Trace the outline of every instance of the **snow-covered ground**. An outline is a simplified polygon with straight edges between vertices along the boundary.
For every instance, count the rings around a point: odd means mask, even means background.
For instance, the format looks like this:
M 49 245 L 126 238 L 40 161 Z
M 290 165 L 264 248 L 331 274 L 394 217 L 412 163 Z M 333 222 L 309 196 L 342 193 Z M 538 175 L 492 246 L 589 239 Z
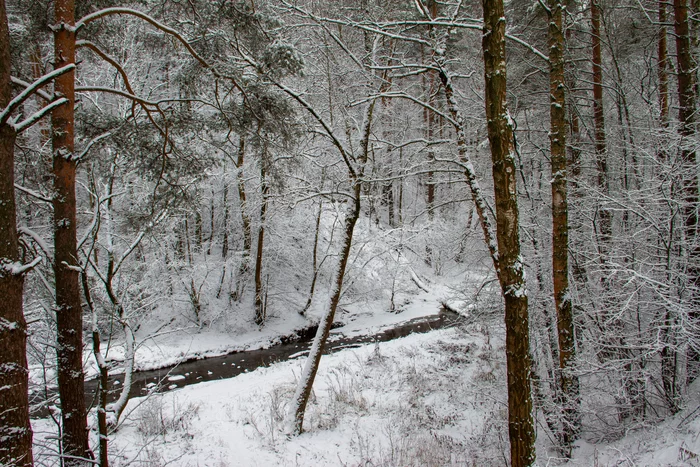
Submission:
M 197 384 L 163 394 L 155 394 L 130 401 L 119 430 L 110 436 L 110 454 L 113 466 L 141 465 L 154 466 L 453 466 L 506 466 L 508 456 L 503 331 L 499 316 L 479 317 L 464 325 L 342 351 L 323 357 L 305 421 L 305 434 L 290 439 L 283 434 L 283 418 L 305 359 L 282 362 L 227 380 Z M 569 465 L 594 466 L 675 466 L 700 465 L 700 390 L 696 383 L 684 411 L 662 423 L 628 433 L 623 439 L 607 444 L 591 444 L 581 440 Z M 35 421 L 38 457 L 50 466 L 53 458 L 44 456 L 52 444 L 53 424 L 46 420 Z M 539 425 L 538 458 L 539 466 L 562 464 Z

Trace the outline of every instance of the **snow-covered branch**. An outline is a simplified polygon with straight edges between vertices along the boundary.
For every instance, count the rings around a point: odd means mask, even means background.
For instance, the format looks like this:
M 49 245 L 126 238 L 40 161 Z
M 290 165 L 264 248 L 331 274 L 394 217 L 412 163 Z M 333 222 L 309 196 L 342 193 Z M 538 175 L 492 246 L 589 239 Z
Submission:
M 41 89 L 36 89 L 34 92 L 47 101 L 51 101 L 54 100 L 54 95 L 50 94 L 45 91 Z M 31 84 L 27 82 L 16 77 L 12 76 L 11 78 L 11 82 L 16 85 L 27 88 L 31 86 Z
M 40 120 L 48 113 L 57 107 L 58 107 L 69 102 L 68 99 L 62 97 L 62 98 L 52 102 L 38 111 L 34 113 L 29 117 L 21 122 L 17 123 L 12 123 L 12 126 L 17 134 L 31 127 Z
M 10 101 L 6 108 L 0 113 L 0 124 L 3 124 L 7 122 L 10 116 L 17 108 L 40 88 L 55 78 L 74 69 L 75 69 L 75 64 L 70 64 L 53 71 L 39 78 L 32 83 L 23 91 Z
M 51 198 L 40 193 L 15 183 L 14 185 L 16 189 L 36 199 L 46 203 L 51 204 L 52 202 Z
M 31 262 L 27 264 L 23 264 L 18 262 L 5 262 L 0 265 L 0 269 L 4 270 L 12 275 L 22 275 L 26 273 L 31 270 L 43 261 L 43 257 L 37 257 Z
M 54 257 L 51 250 L 45 240 L 37 233 L 25 226 L 18 227 L 18 232 L 22 234 L 26 235 L 32 239 L 36 243 L 46 256 L 48 258 Z

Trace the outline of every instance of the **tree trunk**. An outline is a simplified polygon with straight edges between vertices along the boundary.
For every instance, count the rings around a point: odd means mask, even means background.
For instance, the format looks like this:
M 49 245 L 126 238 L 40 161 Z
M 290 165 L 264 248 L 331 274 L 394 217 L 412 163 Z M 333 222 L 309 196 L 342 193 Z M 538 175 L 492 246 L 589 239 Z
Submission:
M 226 163 L 224 160 L 223 175 L 223 183 L 222 206 L 224 215 L 223 215 L 222 238 L 222 258 L 225 262 L 228 256 L 229 244 L 229 237 L 228 233 L 229 221 L 228 193 L 228 185 L 226 177 Z
M 99 330 L 97 323 L 97 313 L 92 301 L 87 274 L 84 270 L 81 274 L 81 279 L 85 300 L 92 317 L 92 328 L 93 354 L 99 371 L 98 402 L 97 411 L 99 446 L 99 467 L 109 467 L 108 448 L 108 428 L 106 411 L 108 394 L 108 367 L 104 357 L 101 352 L 101 342 Z
M 698 183 L 696 155 L 693 145 L 690 141 L 695 135 L 695 113 L 696 109 L 695 82 L 695 62 L 692 56 L 688 15 L 688 0 L 674 0 L 676 46 L 678 71 L 677 76 L 678 83 L 679 115 L 680 124 L 679 132 L 682 139 L 681 154 L 684 172 L 683 177 L 684 206 L 683 211 L 687 253 L 687 273 L 691 300 L 689 316 L 693 329 L 697 329 L 699 316 L 698 309 L 698 301 L 700 297 L 700 245 L 697 238 L 698 215 L 697 211 L 698 203 Z M 700 374 L 700 357 L 691 344 L 688 356 L 688 383 Z
M 252 233 L 250 217 L 247 210 L 245 183 L 243 168 L 245 153 L 245 139 L 241 134 L 237 161 L 236 165 L 237 169 L 237 182 L 240 205 L 241 218 L 242 222 L 243 246 L 243 250 L 241 262 L 236 281 L 236 285 L 232 293 L 232 297 L 235 302 L 242 298 L 245 281 L 245 277 L 249 270 L 250 253 L 252 244 Z
M 528 301 L 519 241 L 519 221 L 512 127 L 506 104 L 506 79 L 505 18 L 503 0 L 483 0 L 484 22 L 482 41 L 485 69 L 485 98 L 488 133 L 491 148 L 495 196 L 499 268 L 498 275 L 505 303 L 506 345 L 508 390 L 509 434 L 511 449 L 511 467 L 522 467 L 534 465 L 536 459 L 535 444 L 535 431 L 532 407 L 530 380 L 531 366 L 528 321 Z
M 76 172 L 76 161 L 74 157 L 74 85 L 75 73 L 73 69 L 55 79 L 55 93 L 66 98 L 68 103 L 54 110 L 52 116 L 52 128 L 54 195 L 53 200 L 54 222 L 54 263 L 56 298 L 57 342 L 57 356 L 58 360 L 57 375 L 61 407 L 63 434 L 62 440 L 65 465 L 85 465 L 83 458 L 93 458 L 89 447 L 84 392 L 84 377 L 82 365 L 83 338 L 82 331 L 82 313 L 79 286 L 79 270 L 77 244 L 76 194 L 75 190 Z M 55 0 L 54 46 L 55 50 L 54 68 L 59 68 L 75 62 L 74 0 Z
M 342 245 L 339 255 L 339 260 L 329 307 L 321 321 L 302 374 L 300 381 L 293 399 L 287 422 L 287 431 L 292 434 L 300 434 L 303 430 L 303 423 L 305 411 L 326 341 L 329 335 L 341 294 L 345 270 L 350 254 L 354 227 L 360 215 L 360 209 L 361 183 L 355 179 L 353 189 L 354 199 L 349 201 L 344 226 Z
M 550 13 L 548 33 L 550 68 L 550 131 L 552 210 L 552 251 L 553 291 L 557 318 L 560 392 L 563 404 L 563 427 L 561 441 L 566 456 L 570 458 L 572 443 L 576 440 L 579 429 L 578 405 L 579 389 L 578 377 L 572 373 L 575 356 L 574 323 L 569 287 L 568 243 L 568 205 L 566 135 L 567 131 L 564 56 L 565 47 L 563 31 L 563 8 L 561 0 L 549 0 L 549 9 Z
M 0 296 L 3 302 L 0 308 L 0 388 L 0 458 L 0 464 L 12 466 L 33 466 L 32 445 L 32 431 L 29 419 L 28 388 L 28 371 L 26 353 L 27 327 L 23 312 L 23 299 L 24 273 L 12 269 L 22 261 L 17 234 L 14 178 L 14 146 L 16 135 L 15 129 L 6 124 L 0 124 Z M 0 0 L 0 109 L 4 109 L 12 99 L 10 79 L 11 60 L 10 41 L 5 4 L 4 0 Z
M 602 76 L 601 29 L 599 0 L 592 0 L 591 5 L 592 62 L 593 74 L 593 103 L 596 164 L 598 176 L 598 186 L 603 196 L 609 195 L 609 184 L 607 172 L 607 158 L 603 95 Z M 600 206 L 598 211 L 600 237 L 599 246 L 603 262 L 605 260 L 612 233 L 612 213 L 604 206 Z
M 255 323 L 260 326 L 264 325 L 266 312 L 263 301 L 263 293 L 262 274 L 264 246 L 265 222 L 268 200 L 269 188 L 265 166 L 266 162 L 263 160 L 260 161 L 261 192 L 260 223 L 258 233 L 255 269 Z
M 309 297 L 304 308 L 300 313 L 301 315 L 305 315 L 306 311 L 310 308 L 313 298 L 318 275 L 318 263 L 317 259 L 318 255 L 318 246 L 321 220 L 323 208 L 323 202 L 320 200 L 318 211 L 316 218 L 314 240 L 312 256 L 312 280 L 310 288 Z
M 669 117 L 668 86 L 668 65 L 667 32 L 665 24 L 667 20 L 666 2 L 663 0 L 659 0 L 658 9 L 659 32 L 658 43 L 658 55 L 657 59 L 658 67 L 659 95 L 659 102 L 660 120 L 663 127 L 667 126 Z
M 306 406 L 308 402 L 326 341 L 330 331 L 341 295 L 345 271 L 350 254 L 355 224 L 359 218 L 361 210 L 362 180 L 369 151 L 369 140 L 375 101 L 373 100 L 368 106 L 363 127 L 363 133 L 360 152 L 356 159 L 356 164 L 351 163 L 349 157 L 341 144 L 337 144 L 348 169 L 350 182 L 353 192 L 353 198 L 348 200 L 348 204 L 338 265 L 328 309 L 322 318 L 289 410 L 286 422 L 286 431 L 291 434 L 300 434 L 303 430 L 303 423 Z M 329 130 L 329 136 L 336 138 Z

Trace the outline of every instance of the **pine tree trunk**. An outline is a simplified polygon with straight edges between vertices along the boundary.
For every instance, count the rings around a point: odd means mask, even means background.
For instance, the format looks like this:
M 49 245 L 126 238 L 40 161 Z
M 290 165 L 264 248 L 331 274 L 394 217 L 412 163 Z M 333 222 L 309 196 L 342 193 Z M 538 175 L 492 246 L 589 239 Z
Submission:
M 524 467 L 533 465 L 536 459 L 535 444 L 535 435 L 530 382 L 531 366 L 528 321 L 528 301 L 519 241 L 519 218 L 512 127 L 506 104 L 506 78 L 505 17 L 503 0 L 483 0 L 484 22 L 482 41 L 485 69 L 485 98 L 488 133 L 491 148 L 495 197 L 499 270 L 498 274 L 505 305 L 506 343 L 508 394 L 508 419 L 512 467 Z
M 14 179 L 14 146 L 16 135 L 15 129 L 6 124 L 0 124 L 0 295 L 2 302 L 0 309 L 0 389 L 0 452 L 0 464 L 12 466 L 33 466 L 32 443 L 32 430 L 29 419 L 28 386 L 28 371 L 26 353 L 27 327 L 23 312 L 23 300 L 24 274 L 13 272 L 11 267 L 22 262 L 19 246 L 17 230 Z M 12 98 L 10 79 L 11 60 L 10 41 L 5 4 L 4 0 L 0 0 L 0 108 L 4 109 Z
M 53 209 L 54 213 L 54 259 L 57 335 L 57 353 L 58 361 L 57 374 L 63 429 L 63 452 L 67 457 L 63 463 L 68 466 L 88 464 L 80 458 L 93 458 L 89 447 L 84 392 L 84 377 L 82 365 L 83 336 L 82 329 L 82 314 L 79 285 L 79 269 L 77 249 L 76 182 L 76 161 L 74 157 L 74 85 L 75 73 L 73 69 L 55 79 L 55 93 L 68 99 L 68 103 L 54 110 L 52 116 L 53 171 L 54 183 Z M 75 62 L 74 0 L 55 0 L 54 46 L 55 50 L 54 68 L 59 68 Z
M 578 405 L 579 379 L 572 373 L 575 356 L 574 321 L 569 289 L 568 240 L 568 205 L 566 135 L 567 131 L 566 115 L 565 72 L 563 22 L 563 9 L 561 0 L 549 0 L 550 15 L 548 33 L 550 68 L 550 131 L 552 210 L 552 246 L 553 289 L 557 318 L 560 391 L 563 403 L 563 430 L 561 440 L 566 456 L 570 458 L 572 442 L 577 438 L 579 427 Z
M 695 136 L 695 116 L 696 108 L 695 69 L 696 65 L 692 56 L 688 14 L 688 0 L 674 0 L 675 28 L 678 72 L 677 77 L 678 83 L 679 119 L 681 124 L 679 131 L 682 141 L 681 154 L 684 172 L 683 177 L 684 206 L 683 212 L 687 253 L 687 273 L 691 298 L 690 325 L 697 330 L 699 318 L 698 305 L 700 298 L 700 246 L 697 233 L 698 223 L 698 183 L 696 155 L 693 145 L 690 140 Z M 700 354 L 692 349 L 692 344 L 688 356 L 688 383 L 700 374 Z

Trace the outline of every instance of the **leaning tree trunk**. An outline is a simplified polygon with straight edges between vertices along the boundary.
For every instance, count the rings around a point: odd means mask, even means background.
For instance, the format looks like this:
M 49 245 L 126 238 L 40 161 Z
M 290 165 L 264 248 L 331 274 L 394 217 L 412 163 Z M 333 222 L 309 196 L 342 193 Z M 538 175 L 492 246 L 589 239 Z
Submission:
M 531 366 L 528 321 L 528 300 L 524 275 L 524 266 L 520 254 L 519 223 L 514 152 L 513 130 L 506 104 L 506 79 L 505 18 L 503 0 L 483 0 L 484 22 L 482 41 L 484 60 L 486 117 L 493 164 L 492 168 L 495 196 L 499 269 L 498 276 L 505 302 L 506 345 L 507 367 L 509 434 L 511 449 L 511 467 L 524 467 L 535 464 L 535 434 L 530 383 Z
M 572 373 L 575 354 L 574 323 L 571 299 L 569 290 L 568 239 L 568 205 L 566 135 L 567 134 L 564 56 L 565 45 L 563 31 L 563 8 L 561 0 L 549 0 L 550 18 L 548 32 L 550 71 L 550 131 L 552 210 L 552 254 L 553 290 L 557 317 L 560 391 L 563 404 L 563 429 L 561 435 L 562 446 L 567 457 L 570 457 L 572 443 L 577 437 L 579 426 L 578 404 L 579 378 Z
M 362 180 L 369 151 L 369 140 L 375 101 L 373 100 L 368 106 L 363 127 L 363 133 L 360 152 L 353 165 L 347 152 L 324 122 L 319 118 L 341 153 L 347 167 L 350 181 L 354 196 L 349 200 L 345 220 L 341 248 L 329 306 L 320 323 L 316 335 L 288 413 L 286 431 L 291 434 L 300 434 L 303 430 L 303 423 L 306 406 L 310 397 L 313 384 L 341 295 L 345 271 L 350 254 L 355 224 L 359 218 L 361 209 Z M 309 109 L 305 101 L 301 101 Z
M 82 458 L 92 458 L 89 446 L 84 391 L 84 377 L 82 365 L 83 336 L 82 331 L 82 314 L 79 284 L 80 267 L 78 263 L 77 244 L 76 195 L 75 187 L 76 175 L 76 160 L 74 156 L 74 85 L 75 73 L 73 69 L 55 79 L 55 93 L 68 99 L 68 103 L 54 110 L 52 117 L 53 171 L 54 185 L 53 209 L 54 213 L 54 262 L 57 330 L 57 350 L 58 364 L 57 373 L 63 429 L 63 453 L 67 456 L 64 465 L 84 465 Z M 74 0 L 56 0 L 55 7 L 54 43 L 55 47 L 55 69 L 75 62 Z
M 695 62 L 692 56 L 688 12 L 688 0 L 674 0 L 675 28 L 678 71 L 677 75 L 679 107 L 679 119 L 681 124 L 679 131 L 682 141 L 681 156 L 684 170 L 683 179 L 684 205 L 683 212 L 688 265 L 687 272 L 691 295 L 690 314 L 690 326 L 696 331 L 691 331 L 695 337 L 699 319 L 698 304 L 700 297 L 700 245 L 697 238 L 698 218 L 698 183 L 696 155 L 691 139 L 695 136 L 695 113 L 696 109 L 695 82 Z M 700 354 L 692 349 L 699 345 L 697 341 L 689 345 L 688 364 L 688 383 L 700 373 Z
M 17 234 L 14 177 L 14 147 L 16 132 L 9 124 L 0 124 L 0 296 L 3 302 L 0 308 L 0 378 L 0 465 L 23 466 L 33 466 L 32 447 L 32 431 L 29 419 L 28 390 L 28 374 L 26 353 L 27 327 L 23 312 L 23 299 L 24 273 L 13 267 L 22 261 Z M 4 0 L 0 0 L 0 110 L 4 109 L 12 99 L 10 79 L 10 40 Z
M 344 226 L 342 243 L 330 304 L 320 323 L 311 349 L 303 370 L 300 381 L 292 401 L 287 423 L 287 431 L 292 434 L 300 434 L 303 430 L 303 424 L 305 411 L 327 338 L 328 338 L 338 304 L 340 299 L 345 271 L 350 254 L 354 228 L 360 214 L 360 200 L 362 184 L 359 180 L 355 180 L 353 189 L 354 199 L 349 201 Z

